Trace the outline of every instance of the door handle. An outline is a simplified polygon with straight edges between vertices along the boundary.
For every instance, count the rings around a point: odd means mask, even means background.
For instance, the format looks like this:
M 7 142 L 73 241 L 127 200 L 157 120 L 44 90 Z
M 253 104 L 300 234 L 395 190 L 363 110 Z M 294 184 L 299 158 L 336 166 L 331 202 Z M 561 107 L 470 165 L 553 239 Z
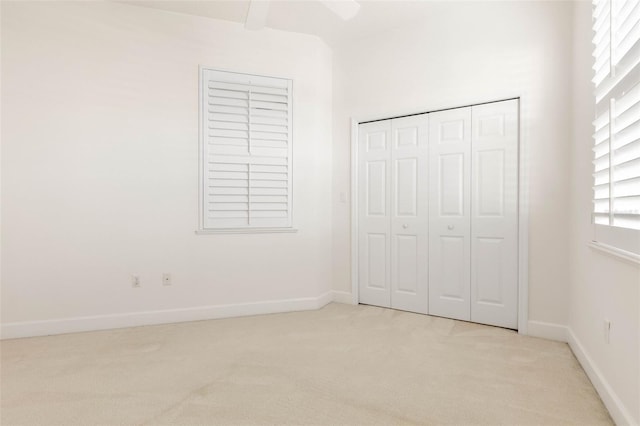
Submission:
M 408 224 L 404 224 L 402 225 L 403 229 L 407 229 L 408 228 Z
M 453 230 L 454 229 L 454 225 L 448 225 L 448 230 Z

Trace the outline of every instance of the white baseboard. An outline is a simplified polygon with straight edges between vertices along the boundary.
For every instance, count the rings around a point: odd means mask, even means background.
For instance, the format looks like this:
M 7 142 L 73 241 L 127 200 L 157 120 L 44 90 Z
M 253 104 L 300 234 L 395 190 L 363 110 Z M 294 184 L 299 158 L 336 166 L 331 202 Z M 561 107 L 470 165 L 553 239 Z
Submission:
M 345 304 L 349 304 L 353 305 L 354 304 L 352 295 L 350 292 L 338 291 L 334 290 L 333 292 L 332 290 L 333 301 L 339 303 Z
M 536 337 L 563 342 L 567 342 L 567 326 L 539 321 L 529 320 L 527 326 L 527 335 L 534 337 Z
M 5 339 L 51 335 L 139 326 L 236 317 L 276 313 L 319 309 L 332 301 L 334 296 L 333 292 L 329 291 L 317 297 L 299 298 L 239 304 L 217 305 L 178 309 L 137 312 L 120 314 L 78 317 L 52 320 L 6 323 L 1 325 L 0 339 Z
M 602 373 L 588 354 L 583 346 L 570 328 L 567 331 L 568 343 L 575 356 L 586 373 L 610 414 L 616 424 L 621 426 L 623 425 L 636 426 L 638 425 L 617 395 L 607 381 Z

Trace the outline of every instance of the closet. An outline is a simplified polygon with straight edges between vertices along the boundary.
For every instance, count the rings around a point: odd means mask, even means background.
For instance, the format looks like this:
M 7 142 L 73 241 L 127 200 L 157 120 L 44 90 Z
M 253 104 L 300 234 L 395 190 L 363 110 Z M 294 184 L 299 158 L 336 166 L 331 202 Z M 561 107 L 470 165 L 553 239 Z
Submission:
M 517 329 L 518 276 L 518 99 L 359 124 L 357 162 L 358 290 L 361 303 Z

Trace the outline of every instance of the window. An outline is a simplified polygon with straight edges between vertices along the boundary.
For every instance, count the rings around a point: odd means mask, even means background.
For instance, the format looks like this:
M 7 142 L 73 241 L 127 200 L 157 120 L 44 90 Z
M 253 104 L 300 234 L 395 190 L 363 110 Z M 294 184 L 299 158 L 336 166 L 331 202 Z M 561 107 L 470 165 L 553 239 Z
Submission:
M 292 80 L 253 75 L 200 68 L 200 143 L 201 147 L 200 194 L 200 231 L 229 232 L 272 232 L 292 230 L 292 149 L 291 145 L 292 101 Z
M 594 0 L 594 73 L 593 82 L 595 86 L 596 118 L 594 122 L 594 159 L 593 206 L 594 240 L 598 243 L 627 252 L 635 257 L 640 253 L 640 2 L 636 0 Z

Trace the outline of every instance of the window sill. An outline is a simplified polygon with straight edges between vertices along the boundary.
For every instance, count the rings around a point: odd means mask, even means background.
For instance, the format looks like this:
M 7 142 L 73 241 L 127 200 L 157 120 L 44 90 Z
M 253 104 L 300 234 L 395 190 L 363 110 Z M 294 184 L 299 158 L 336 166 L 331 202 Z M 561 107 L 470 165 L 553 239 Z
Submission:
M 296 233 L 299 231 L 294 228 L 232 228 L 228 229 L 201 229 L 194 231 L 198 235 L 223 234 L 253 234 L 276 233 Z
M 591 241 L 588 245 L 593 249 L 610 255 L 621 259 L 634 264 L 640 265 L 640 255 L 624 250 L 605 244 L 600 243 L 595 241 Z

